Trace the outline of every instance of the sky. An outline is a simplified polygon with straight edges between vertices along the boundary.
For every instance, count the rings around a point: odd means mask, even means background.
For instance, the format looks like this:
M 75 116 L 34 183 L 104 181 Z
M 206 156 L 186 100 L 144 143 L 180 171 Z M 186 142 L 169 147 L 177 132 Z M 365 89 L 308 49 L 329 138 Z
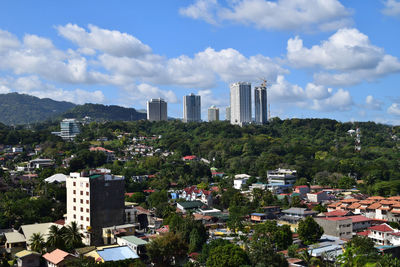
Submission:
M 202 96 L 202 119 L 207 120 L 207 108 L 214 104 L 220 108 L 221 117 L 225 118 L 225 109 L 229 104 L 229 83 L 245 81 L 257 86 L 266 78 L 271 117 L 290 118 L 330 118 L 342 121 L 372 121 L 400 126 L 400 0 L 162 0 L 133 1 L 129 0 L 41 1 L 21 0 L 5 0 L 0 2 L 0 93 L 16 92 L 72 102 L 77 104 L 90 103 L 113 104 L 145 110 L 147 100 L 162 97 L 168 102 L 168 116 L 182 118 L 182 97 L 191 92 Z

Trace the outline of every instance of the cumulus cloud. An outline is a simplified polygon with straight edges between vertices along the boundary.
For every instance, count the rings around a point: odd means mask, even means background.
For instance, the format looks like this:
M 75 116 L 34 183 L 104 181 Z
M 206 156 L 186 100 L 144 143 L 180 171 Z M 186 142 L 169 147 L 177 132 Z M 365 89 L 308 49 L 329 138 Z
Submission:
M 258 0 L 240 0 L 230 1 L 228 7 L 224 7 L 215 0 L 197 0 L 191 5 L 180 9 L 180 14 L 195 19 L 201 19 L 213 24 L 217 21 L 230 21 L 236 23 L 254 26 L 258 28 L 270 30 L 313 30 L 325 31 L 334 30 L 351 24 L 350 14 L 352 13 L 347 9 L 337 0 L 280 0 L 276 1 Z
M 80 51 L 85 51 L 90 54 L 93 53 L 93 50 L 98 50 L 105 53 L 116 56 L 137 57 L 151 52 L 151 48 L 133 36 L 126 33 L 122 33 L 118 31 L 113 31 L 99 28 L 93 25 L 88 26 L 89 31 L 87 31 L 83 28 L 75 24 L 70 24 L 70 23 L 64 26 L 58 26 L 56 27 L 60 35 L 78 45 L 82 50 Z
M 351 109 L 353 105 L 353 101 L 349 91 L 341 89 L 338 90 L 338 91 L 333 94 L 329 97 L 325 99 L 320 100 L 316 99 L 313 100 L 313 104 L 312 109 L 320 111 L 346 111 Z
M 329 97 L 332 92 L 332 88 L 327 88 L 321 85 L 316 85 L 312 83 L 308 83 L 305 91 L 308 98 L 313 99 L 323 99 Z
M 275 83 L 273 83 L 269 89 L 269 93 L 268 97 L 274 102 L 277 101 L 285 103 L 297 103 L 301 105 L 302 104 L 306 101 L 306 95 L 302 87 L 292 84 L 287 81 L 283 75 L 279 75 L 277 78 Z
M 386 0 L 384 3 L 384 9 L 382 9 L 382 13 L 389 16 L 399 16 L 400 14 L 400 1 L 392 0 Z
M 314 75 L 314 81 L 318 84 L 338 86 L 353 85 L 361 82 L 365 80 L 372 81 L 389 74 L 399 72 L 400 70 L 400 63 L 398 59 L 390 55 L 385 54 L 382 48 L 372 45 L 368 37 L 364 34 L 355 29 L 344 28 L 339 30 L 328 39 L 319 45 L 315 45 L 309 48 L 303 46 L 303 41 L 298 37 L 289 39 L 287 47 L 287 61 L 293 66 L 299 68 L 315 68 L 323 70 Z
M 393 115 L 400 116 L 400 105 L 397 103 L 393 103 L 387 110 L 388 113 Z
M 175 94 L 172 90 L 163 90 L 155 86 L 144 83 L 141 84 L 133 84 L 124 86 L 122 91 L 123 97 L 121 100 L 121 104 L 126 106 L 130 106 L 132 102 L 138 103 L 139 102 L 144 103 L 148 100 L 152 98 L 162 98 L 169 103 L 177 103 L 178 100 Z
M 382 108 L 383 102 L 379 100 L 374 98 L 372 95 L 368 95 L 366 98 L 365 103 L 367 105 L 365 105 L 367 109 L 376 110 L 381 110 Z

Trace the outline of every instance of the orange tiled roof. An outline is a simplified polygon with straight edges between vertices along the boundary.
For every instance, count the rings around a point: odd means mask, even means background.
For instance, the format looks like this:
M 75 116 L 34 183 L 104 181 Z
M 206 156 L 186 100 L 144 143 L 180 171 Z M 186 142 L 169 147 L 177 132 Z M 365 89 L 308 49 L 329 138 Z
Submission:
M 400 201 L 400 196 L 393 196 L 388 198 L 390 200 L 395 200 Z
M 397 204 L 393 204 L 392 207 L 395 208 L 400 208 L 400 203 L 395 203 Z
M 341 202 L 339 201 L 328 205 L 328 207 L 337 207 L 341 205 Z
M 56 265 L 63 261 L 69 254 L 69 253 L 59 249 L 57 249 L 51 252 L 52 253 L 47 253 L 43 255 L 43 259 L 44 258 L 48 261 Z
M 345 203 L 349 203 L 358 202 L 360 201 L 354 198 L 350 198 L 352 199 L 344 199 L 340 202 Z
M 398 214 L 400 214 L 400 210 L 392 210 L 391 213 Z
M 366 199 L 373 200 L 382 200 L 386 198 L 379 196 L 373 196 Z
M 378 203 L 375 203 L 367 207 L 367 209 L 379 209 L 382 205 L 381 204 L 377 202 Z
M 374 203 L 375 201 L 376 200 L 367 199 L 365 200 L 363 200 L 359 202 L 360 204 L 365 205 L 370 205 Z
M 360 203 L 354 202 L 356 203 L 352 203 L 351 205 L 346 208 L 348 209 L 356 209 L 360 207 L 362 205 Z
M 399 203 L 398 201 L 386 200 L 382 200 L 378 203 L 381 203 L 383 205 L 391 205 Z

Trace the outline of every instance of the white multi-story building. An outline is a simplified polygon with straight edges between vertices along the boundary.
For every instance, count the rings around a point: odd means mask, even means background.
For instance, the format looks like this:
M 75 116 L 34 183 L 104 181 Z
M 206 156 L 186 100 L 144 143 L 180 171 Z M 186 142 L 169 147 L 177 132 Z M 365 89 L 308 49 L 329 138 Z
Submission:
M 112 226 L 124 224 L 124 215 L 125 211 L 124 200 L 124 177 L 107 174 L 98 174 L 86 175 L 78 173 L 70 173 L 66 180 L 67 198 L 67 210 L 66 225 L 74 221 L 81 230 L 84 235 L 84 243 L 88 245 L 101 243 L 102 237 L 102 228 Z
M 215 105 L 211 106 L 208 110 L 208 120 L 209 122 L 214 121 L 219 121 L 219 107 L 218 109 Z
M 226 111 L 225 120 L 230 121 L 231 119 L 231 109 L 229 105 L 227 108 L 226 106 Z
M 266 86 L 261 86 L 259 87 L 255 87 L 254 93 L 255 107 L 255 123 L 260 124 L 264 124 L 268 122 L 267 98 L 267 90 Z
M 183 118 L 183 122 L 201 122 L 201 96 L 199 95 L 195 95 L 192 93 L 189 95 L 187 95 L 183 97 L 183 112 L 184 116 Z
M 230 114 L 231 114 L 230 120 L 231 124 L 243 125 L 252 122 L 252 115 L 251 108 L 252 110 L 251 101 L 251 83 L 243 82 L 238 82 L 230 85 L 230 106 L 231 110 Z
M 296 170 L 284 169 L 279 168 L 275 170 L 271 170 L 267 171 L 267 175 L 268 181 L 271 185 L 272 184 L 291 185 L 295 183 L 297 178 L 297 172 Z
M 166 121 L 167 119 L 167 102 L 160 98 L 156 99 L 152 99 L 149 101 L 147 101 L 147 120 L 152 121 Z

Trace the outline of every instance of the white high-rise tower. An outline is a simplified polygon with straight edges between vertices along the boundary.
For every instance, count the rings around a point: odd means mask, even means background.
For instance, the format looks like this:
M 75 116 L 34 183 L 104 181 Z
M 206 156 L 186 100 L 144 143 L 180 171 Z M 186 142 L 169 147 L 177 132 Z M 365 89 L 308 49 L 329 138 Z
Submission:
M 209 122 L 214 121 L 219 121 L 219 108 L 218 108 L 215 105 L 211 106 L 208 110 L 208 120 Z
M 230 85 L 230 98 L 231 116 L 230 120 L 231 124 L 243 125 L 252 122 L 251 101 L 251 83 L 245 82 L 238 82 Z

